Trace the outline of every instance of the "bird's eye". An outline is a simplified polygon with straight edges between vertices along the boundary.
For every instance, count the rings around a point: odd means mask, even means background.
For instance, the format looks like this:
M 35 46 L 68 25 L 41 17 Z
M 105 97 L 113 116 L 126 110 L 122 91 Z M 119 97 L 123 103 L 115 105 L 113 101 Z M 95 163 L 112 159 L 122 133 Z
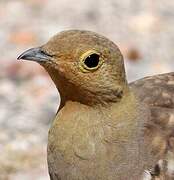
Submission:
M 93 68 L 98 66 L 99 62 L 99 60 L 100 56 L 97 54 L 93 54 L 89 55 L 84 61 L 84 64 L 89 68 Z
M 99 53 L 93 50 L 90 50 L 88 51 L 82 55 L 80 59 L 82 60 L 80 62 L 81 68 L 83 71 L 84 72 L 90 71 L 94 71 L 98 69 L 102 63 L 102 58 L 101 58 Z

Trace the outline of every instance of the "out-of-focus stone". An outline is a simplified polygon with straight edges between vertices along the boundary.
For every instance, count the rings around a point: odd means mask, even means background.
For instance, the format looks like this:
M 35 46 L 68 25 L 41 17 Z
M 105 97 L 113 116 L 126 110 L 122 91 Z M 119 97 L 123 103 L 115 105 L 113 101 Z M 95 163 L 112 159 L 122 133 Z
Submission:
M 142 12 L 142 13 L 132 17 L 130 21 L 129 22 L 131 29 L 132 29 L 137 32 L 140 33 L 147 33 L 155 31 L 159 31 L 161 27 L 161 24 L 160 19 L 157 15 L 151 14 L 153 13 Z
M 36 34 L 35 34 L 32 32 L 23 31 L 21 32 L 12 32 L 9 36 L 9 41 L 12 43 L 20 45 L 25 45 L 34 43 L 36 40 L 37 39 Z
M 133 61 L 131 62 L 136 62 L 142 58 L 142 56 L 139 49 L 133 46 L 129 46 L 123 49 L 125 50 L 123 51 L 125 55 L 125 58 L 128 60 Z

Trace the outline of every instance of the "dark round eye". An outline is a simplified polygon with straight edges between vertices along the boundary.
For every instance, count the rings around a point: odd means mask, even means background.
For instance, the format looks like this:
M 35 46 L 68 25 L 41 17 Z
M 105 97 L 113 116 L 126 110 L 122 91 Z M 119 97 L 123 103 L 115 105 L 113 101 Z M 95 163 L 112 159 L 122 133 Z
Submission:
M 89 68 L 94 68 L 98 66 L 100 59 L 100 58 L 99 54 L 94 54 L 96 53 L 92 54 L 85 58 L 87 59 L 84 60 L 84 64 Z

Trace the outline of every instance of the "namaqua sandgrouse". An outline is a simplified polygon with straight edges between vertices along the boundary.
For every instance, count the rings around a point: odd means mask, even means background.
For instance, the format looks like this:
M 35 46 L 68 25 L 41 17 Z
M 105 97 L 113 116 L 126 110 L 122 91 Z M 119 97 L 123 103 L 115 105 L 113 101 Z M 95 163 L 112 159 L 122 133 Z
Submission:
M 68 30 L 60 33 L 56 35 L 44 45 L 39 47 L 30 49 L 21 54 L 18 58 L 37 62 L 44 67 L 54 82 L 61 96 L 61 103 L 55 118 L 49 131 L 48 144 L 48 167 L 51 180 L 127 180 L 174 179 L 174 156 L 173 152 L 174 144 L 174 73 L 159 75 L 145 78 L 129 84 L 127 82 L 125 73 L 123 57 L 117 46 L 110 40 L 94 32 L 77 30 Z

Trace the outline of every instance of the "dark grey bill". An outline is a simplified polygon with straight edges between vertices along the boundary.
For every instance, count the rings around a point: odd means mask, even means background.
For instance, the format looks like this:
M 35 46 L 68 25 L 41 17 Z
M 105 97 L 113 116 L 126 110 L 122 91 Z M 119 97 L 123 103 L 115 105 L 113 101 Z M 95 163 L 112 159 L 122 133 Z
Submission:
M 39 48 L 32 48 L 22 53 L 17 59 L 20 60 L 20 59 L 33 61 L 40 62 L 45 62 L 50 60 L 51 56 L 52 55 L 49 55 L 42 50 L 41 50 L 40 46 Z

